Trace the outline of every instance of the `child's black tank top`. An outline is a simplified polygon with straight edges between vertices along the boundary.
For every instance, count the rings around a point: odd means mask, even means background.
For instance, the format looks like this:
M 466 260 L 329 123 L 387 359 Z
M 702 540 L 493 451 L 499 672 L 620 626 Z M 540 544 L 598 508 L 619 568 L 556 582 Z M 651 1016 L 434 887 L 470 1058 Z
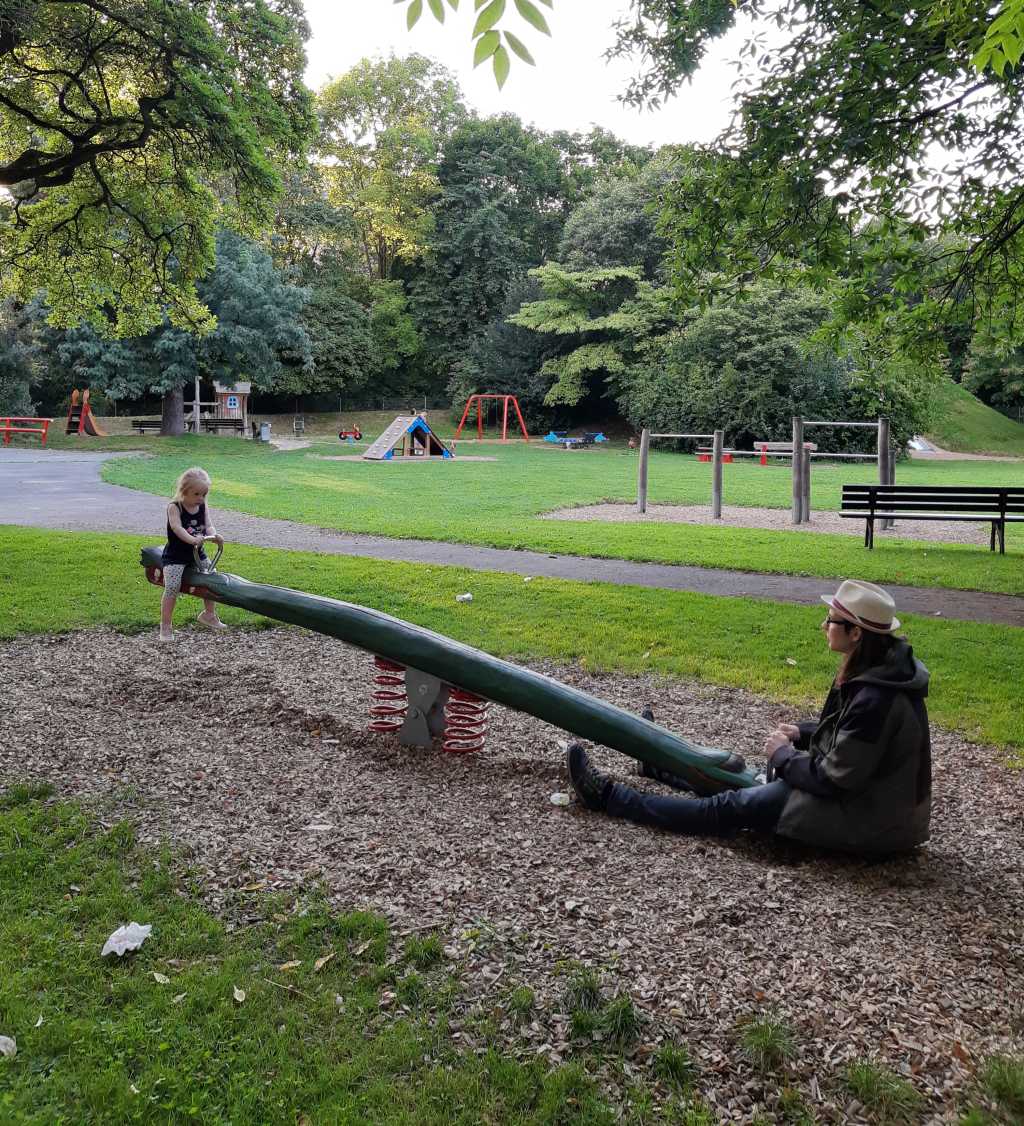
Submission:
M 167 527 L 167 541 L 163 550 L 163 564 L 190 565 L 194 564 L 194 548 L 176 535 L 168 520 Z M 173 502 L 178 509 L 183 529 L 189 534 L 199 536 L 206 534 L 206 503 L 202 501 L 196 513 L 189 513 L 181 502 Z M 205 559 L 205 552 L 201 548 L 200 557 Z

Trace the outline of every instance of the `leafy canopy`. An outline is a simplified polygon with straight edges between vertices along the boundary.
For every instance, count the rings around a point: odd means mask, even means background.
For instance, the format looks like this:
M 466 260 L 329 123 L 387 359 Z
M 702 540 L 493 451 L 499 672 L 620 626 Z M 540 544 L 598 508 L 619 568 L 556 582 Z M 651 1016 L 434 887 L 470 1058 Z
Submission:
M 54 324 L 72 325 L 84 319 L 100 331 L 122 336 L 143 333 L 167 317 L 177 325 L 208 330 L 213 322 L 196 293 L 196 283 L 213 265 L 215 227 L 220 224 L 251 228 L 267 224 L 280 183 L 279 168 L 300 153 L 312 124 L 308 94 L 303 85 L 305 22 L 299 0 L 24 0 L 0 0 L 0 188 L 9 189 L 0 199 L 0 293 L 26 300 L 44 290 Z

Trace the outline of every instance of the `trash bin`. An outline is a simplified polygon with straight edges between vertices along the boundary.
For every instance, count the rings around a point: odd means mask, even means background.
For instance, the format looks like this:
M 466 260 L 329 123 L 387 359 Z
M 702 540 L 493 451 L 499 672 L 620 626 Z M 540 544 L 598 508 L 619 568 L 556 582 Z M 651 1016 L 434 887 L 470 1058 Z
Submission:
M 262 422 L 260 425 L 260 441 L 265 442 L 269 442 L 271 438 L 271 423 L 267 422 Z

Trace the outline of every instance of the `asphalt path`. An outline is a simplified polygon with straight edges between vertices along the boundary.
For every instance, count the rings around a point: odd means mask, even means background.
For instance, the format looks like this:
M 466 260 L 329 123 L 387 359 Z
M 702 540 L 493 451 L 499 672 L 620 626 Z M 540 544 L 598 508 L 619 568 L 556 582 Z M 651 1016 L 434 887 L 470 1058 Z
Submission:
M 818 606 L 820 596 L 834 591 L 837 581 L 802 577 L 498 549 L 423 540 L 399 539 L 346 533 L 280 520 L 257 517 L 213 506 L 219 531 L 228 541 L 263 547 L 439 565 L 453 565 L 475 570 L 618 584 Z M 20 449 L 0 449 L 0 523 L 44 528 L 152 535 L 154 543 L 163 542 L 166 498 L 109 484 L 99 478 L 103 460 L 127 455 Z M 899 612 L 1024 627 L 1024 598 L 990 593 L 892 586 Z

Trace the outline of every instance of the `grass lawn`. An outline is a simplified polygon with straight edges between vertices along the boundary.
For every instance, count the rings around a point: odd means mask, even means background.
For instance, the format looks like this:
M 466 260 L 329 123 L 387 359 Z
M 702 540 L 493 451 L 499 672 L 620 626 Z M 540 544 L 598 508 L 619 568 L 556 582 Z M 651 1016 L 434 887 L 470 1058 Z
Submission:
M 958 451 L 1024 456 L 1024 427 L 984 404 L 959 385 L 949 382 L 935 389 L 938 420 L 926 435 L 942 448 Z
M 78 806 L 42 803 L 46 790 L 19 786 L 0 795 L 0 1032 L 17 1040 L 16 1058 L 0 1058 L 0 1118 L 6 1123 L 401 1123 L 610 1123 L 619 1121 L 581 1062 L 550 1070 L 541 1059 L 521 1063 L 492 1047 L 478 1055 L 457 1046 L 448 1021 L 459 992 L 457 968 L 446 960 L 438 937 L 427 932 L 397 940 L 383 920 L 363 913 L 333 914 L 315 893 L 290 901 L 239 891 L 236 928 L 210 916 L 191 895 L 188 880 L 163 857 L 138 850 L 127 824 L 103 832 Z M 152 935 L 135 955 L 99 957 L 106 936 L 128 919 L 152 924 Z M 654 1070 L 637 1087 L 650 1107 Z M 662 1094 L 667 1115 L 680 1104 Z M 652 1120 L 627 1113 L 629 1123 Z
M 213 476 L 212 506 L 355 532 L 550 552 L 830 577 L 853 575 L 876 582 L 1024 593 L 1024 524 L 1007 530 L 1008 555 L 1000 557 L 981 547 L 908 540 L 887 541 L 869 553 L 858 537 L 687 525 L 549 521 L 538 515 L 556 508 L 635 499 L 636 456 L 620 446 L 568 452 L 545 444 L 461 444 L 462 453 L 492 457 L 495 461 L 404 464 L 326 460 L 322 455 L 344 452 L 340 443 L 318 443 L 310 450 L 276 453 L 250 443 L 221 438 L 146 439 L 155 458 L 117 460 L 103 466 L 105 480 L 167 496 L 183 467 L 200 461 Z M 711 467 L 689 456 L 658 452 L 650 460 L 650 503 L 709 504 Z M 929 484 L 1024 484 L 1024 463 L 932 462 L 901 463 L 896 474 L 899 482 Z M 728 504 L 788 507 L 791 491 L 789 467 L 762 467 L 748 461 L 725 466 L 725 499 Z M 823 463 L 815 466 L 813 504 L 819 508 L 838 508 L 842 483 L 871 479 L 871 468 Z
M 808 707 L 820 704 L 835 668 L 817 629 L 823 612 L 813 608 L 695 594 L 536 578 L 527 585 L 518 576 L 231 546 L 222 568 L 245 577 L 370 606 L 502 657 L 518 660 L 545 658 L 629 673 L 648 671 L 735 686 Z M 145 582 L 137 553 L 147 538 L 4 527 L 0 565 L 0 636 L 107 625 L 125 629 L 157 629 L 158 592 Z M 983 741 L 1024 749 L 1024 715 L 1020 707 L 1020 684 L 1024 682 L 1024 646 L 1020 629 L 905 616 L 905 629 L 934 676 L 929 708 L 934 721 Z M 262 621 L 238 609 L 224 608 L 224 619 L 234 625 Z M 182 619 L 196 610 L 191 598 L 178 602 Z M 457 604 L 454 596 L 467 589 L 474 593 L 473 604 Z

